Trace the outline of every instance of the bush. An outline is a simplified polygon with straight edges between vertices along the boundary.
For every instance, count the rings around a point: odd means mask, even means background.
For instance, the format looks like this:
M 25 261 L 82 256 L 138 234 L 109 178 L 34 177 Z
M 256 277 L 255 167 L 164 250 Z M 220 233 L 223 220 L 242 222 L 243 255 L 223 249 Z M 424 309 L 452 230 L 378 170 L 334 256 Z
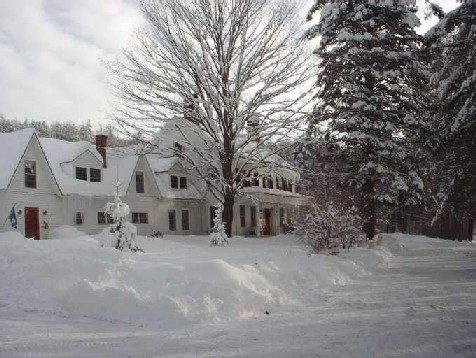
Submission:
M 340 208 L 332 202 L 328 202 L 311 205 L 300 212 L 300 219 L 296 225 L 295 233 L 303 236 L 305 241 L 315 253 L 322 252 L 328 252 L 335 253 L 341 249 L 347 249 L 365 240 L 365 236 L 361 229 L 361 219 L 357 214 L 355 208 Z

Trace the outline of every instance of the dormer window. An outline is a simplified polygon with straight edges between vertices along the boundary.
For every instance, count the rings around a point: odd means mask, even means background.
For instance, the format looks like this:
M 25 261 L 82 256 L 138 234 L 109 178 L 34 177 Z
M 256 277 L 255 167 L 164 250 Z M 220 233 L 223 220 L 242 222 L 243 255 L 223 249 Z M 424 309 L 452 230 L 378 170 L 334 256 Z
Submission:
M 101 171 L 100 169 L 90 168 L 90 182 L 101 182 Z
M 185 177 L 180 177 L 180 189 L 187 189 L 187 178 Z
M 75 175 L 76 179 L 81 180 L 87 181 L 87 168 L 77 167 L 76 166 L 76 170 Z
M 25 187 L 30 188 L 35 188 L 37 187 L 36 178 L 36 162 L 34 161 L 25 160 L 24 165 L 25 165 L 24 174 L 24 179 Z
M 180 177 L 172 175 L 171 178 L 171 188 L 176 189 L 187 189 L 187 177 Z
M 178 189 L 178 178 L 179 177 L 171 175 L 171 188 Z
M 184 151 L 183 150 L 183 145 L 179 144 L 181 143 L 175 142 L 174 143 L 174 150 L 180 152 Z

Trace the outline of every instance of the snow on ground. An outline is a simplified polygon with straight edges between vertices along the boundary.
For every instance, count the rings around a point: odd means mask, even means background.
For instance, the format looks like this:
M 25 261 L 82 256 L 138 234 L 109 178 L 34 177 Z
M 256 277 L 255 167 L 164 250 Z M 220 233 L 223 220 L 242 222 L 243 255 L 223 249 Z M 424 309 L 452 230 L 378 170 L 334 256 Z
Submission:
M 53 234 L 54 240 L 32 241 L 13 233 L 0 234 L 0 357 L 39 356 L 79 357 L 84 356 L 109 357 L 430 357 L 476 357 L 476 245 L 403 235 L 389 235 L 371 249 L 360 248 L 336 256 L 310 255 L 296 238 L 287 236 L 260 239 L 234 237 L 229 247 L 209 247 L 206 236 L 167 236 L 163 239 L 139 238 L 145 253 L 134 254 L 98 247 L 96 240 L 64 226 Z

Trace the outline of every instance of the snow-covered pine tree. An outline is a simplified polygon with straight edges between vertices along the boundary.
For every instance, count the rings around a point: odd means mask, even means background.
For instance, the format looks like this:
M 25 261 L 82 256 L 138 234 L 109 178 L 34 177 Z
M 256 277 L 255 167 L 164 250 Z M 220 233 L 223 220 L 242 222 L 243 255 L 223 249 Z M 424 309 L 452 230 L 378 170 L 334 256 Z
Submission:
M 114 222 L 110 226 L 109 233 L 113 235 L 113 239 L 112 246 L 119 250 L 128 250 L 133 252 L 142 251 L 139 247 L 136 240 L 137 230 L 135 226 L 129 222 L 125 221 L 130 212 L 129 206 L 120 199 L 119 190 L 116 190 L 114 202 L 107 202 L 105 210 L 105 214 L 110 216 Z
M 214 226 L 210 235 L 210 246 L 225 246 L 229 244 L 229 241 L 226 233 L 225 226 L 222 219 L 223 209 L 222 205 L 219 202 L 215 207 L 215 216 L 213 222 L 214 222 Z
M 327 140 L 340 144 L 349 157 L 345 162 L 353 164 L 345 168 L 347 182 L 356 185 L 361 195 L 361 214 L 364 221 L 363 228 L 368 238 L 372 238 L 375 234 L 378 207 L 383 204 L 394 205 L 404 202 L 411 203 L 418 201 L 423 184 L 412 162 L 412 146 L 408 141 L 418 136 L 423 123 L 418 114 L 425 110 L 429 99 L 428 92 L 427 67 L 420 57 L 419 51 L 422 46 L 422 38 L 414 30 L 420 23 L 416 13 L 416 6 L 407 0 L 316 0 L 308 15 L 309 20 L 315 13 L 320 11 L 320 22 L 307 31 L 310 39 L 320 36 L 320 46 L 315 50 L 321 61 L 317 85 L 320 91 L 311 124 L 315 128 L 325 128 Z
M 457 220 L 465 216 L 473 218 L 476 214 L 476 1 L 467 1 L 454 10 L 445 15 L 443 19 L 426 35 L 431 43 L 433 63 L 433 73 L 432 84 L 436 88 L 438 97 L 434 112 L 434 125 L 440 136 L 439 145 L 436 149 L 435 181 L 439 183 L 438 208 L 437 214 L 444 212 L 454 214 Z

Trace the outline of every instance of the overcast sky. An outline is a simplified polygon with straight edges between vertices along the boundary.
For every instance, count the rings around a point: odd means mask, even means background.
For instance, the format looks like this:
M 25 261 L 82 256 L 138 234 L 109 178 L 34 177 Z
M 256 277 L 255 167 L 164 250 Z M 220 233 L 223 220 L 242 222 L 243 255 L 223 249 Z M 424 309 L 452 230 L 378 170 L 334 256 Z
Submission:
M 106 124 L 106 114 L 112 110 L 113 99 L 108 81 L 108 74 L 101 61 L 114 58 L 128 42 L 133 29 L 142 26 L 144 21 L 138 6 L 138 0 L 0 0 L 0 112 L 8 118 L 22 120 L 26 118 L 50 122 L 57 121 L 72 121 L 80 123 L 90 120 L 95 127 L 101 123 Z M 456 7 L 456 0 L 434 0 L 447 11 Z M 426 22 L 423 28 L 428 28 L 431 24 Z

